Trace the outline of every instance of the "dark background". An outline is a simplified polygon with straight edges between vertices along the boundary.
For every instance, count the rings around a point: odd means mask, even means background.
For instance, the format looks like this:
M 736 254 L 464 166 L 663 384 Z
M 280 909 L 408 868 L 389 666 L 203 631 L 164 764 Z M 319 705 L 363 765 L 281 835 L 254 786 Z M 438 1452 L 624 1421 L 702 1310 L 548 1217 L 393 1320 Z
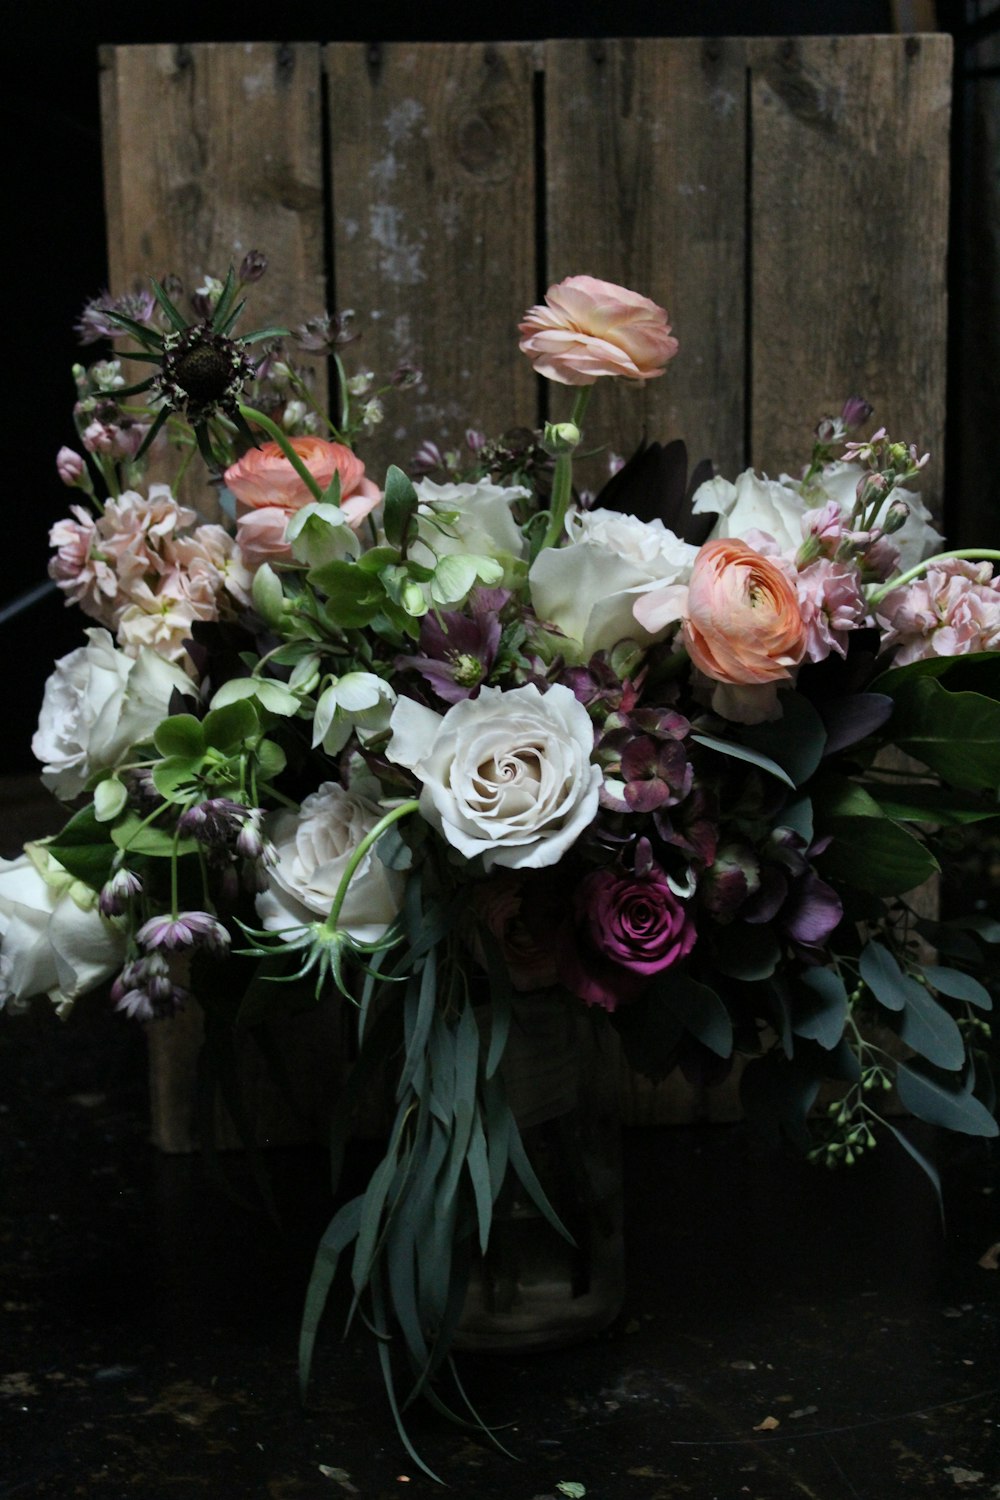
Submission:
M 81 356 L 72 328 L 84 300 L 105 286 L 107 253 L 103 210 L 97 56 L 99 44 L 229 40 L 357 40 L 526 39 L 556 36 L 731 34 L 879 33 L 893 30 L 893 7 L 885 0 L 620 0 L 616 4 L 510 0 L 502 6 L 457 8 L 449 4 L 418 7 L 391 2 L 364 6 L 300 7 L 278 13 L 273 5 L 151 7 L 119 4 L 21 7 L 12 34 L 7 31 L 9 65 L 0 104 L 5 149 L 5 195 L 13 231 L 3 284 L 5 455 L 4 531 L 0 557 L 0 609 L 46 579 L 48 532 L 71 498 L 55 476 L 54 456 L 61 443 L 73 443 L 71 365 Z M 80 645 L 84 619 L 51 595 L 3 625 L 4 730 L 0 743 L 0 772 L 33 771 L 30 744 L 44 683 L 55 659 Z M 962 91 L 969 53 L 962 40 L 969 20 L 992 12 L 991 0 L 960 0 L 937 5 L 938 26 L 956 34 L 956 213 L 961 211 L 962 167 L 969 150 Z M 949 467 L 954 485 L 960 485 L 963 454 L 957 413 L 964 394 L 953 377 L 949 402 Z M 952 287 L 962 288 L 967 273 L 962 257 L 963 236 L 952 233 Z M 962 331 L 953 294 L 951 367 L 963 368 Z M 279 36 L 290 15 L 293 32 Z

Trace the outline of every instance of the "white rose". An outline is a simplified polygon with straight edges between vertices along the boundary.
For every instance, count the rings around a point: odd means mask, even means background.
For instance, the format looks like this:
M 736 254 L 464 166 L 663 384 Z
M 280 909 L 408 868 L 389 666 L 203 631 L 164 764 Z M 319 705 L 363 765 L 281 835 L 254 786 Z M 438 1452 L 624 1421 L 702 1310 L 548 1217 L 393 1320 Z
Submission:
M 554 685 L 543 695 L 533 684 L 510 690 L 483 688 L 477 698 L 457 702 L 442 716 L 408 699 L 399 699 L 393 712 L 387 758 L 414 771 L 422 783 L 420 813 L 456 849 L 469 859 L 482 855 L 485 867 L 536 868 L 556 864 L 596 815 L 602 772 L 591 760 L 593 729 L 588 713 L 566 686 Z
M 781 551 L 797 550 L 803 539 L 800 518 L 818 502 L 805 502 L 794 482 L 784 475 L 778 482 L 759 477 L 751 468 L 738 476 L 735 484 L 719 476 L 699 486 L 691 502 L 694 514 L 715 513 L 718 518 L 707 540 L 726 538 L 745 538 L 749 531 L 756 529 L 771 536 Z
M 682 541 L 658 520 L 649 523 L 607 509 L 571 514 L 567 522 L 569 537 L 564 546 L 545 548 L 532 565 L 529 575 L 532 601 L 540 620 L 554 624 L 580 646 L 580 659 L 587 660 L 598 650 L 607 650 L 626 637 L 647 644 L 654 638 L 633 618 L 634 601 L 648 591 L 687 582 L 698 549 Z
M 901 528 L 890 536 L 891 543 L 900 552 L 899 571 L 905 571 L 938 550 L 945 540 L 933 526 L 931 513 L 917 493 L 901 488 L 893 488 L 876 514 L 874 525 L 880 525 L 887 509 L 895 500 L 903 500 L 909 508 L 909 515 Z M 849 516 L 855 503 L 858 482 L 865 471 L 856 463 L 839 462 L 827 465 L 815 482 L 826 498 L 835 501 L 843 514 Z
M 70 799 L 80 793 L 91 775 L 119 764 L 133 745 L 151 736 L 160 721 L 168 715 L 170 697 L 175 687 L 186 693 L 194 691 L 190 677 L 154 652 L 145 648 L 134 658 L 116 649 L 109 631 L 93 627 L 85 632 L 89 643 L 60 659 L 46 684 L 38 727 L 32 741 L 32 751 L 43 766 L 42 782 L 59 797 Z
M 276 863 L 267 870 L 268 888 L 257 897 L 257 909 L 265 928 L 295 938 L 307 924 L 327 918 L 350 858 L 363 840 L 383 815 L 384 809 L 335 783 L 325 783 L 304 799 L 298 811 L 280 811 L 265 820 L 265 830 L 277 853 Z M 362 858 L 350 882 L 338 924 L 362 943 L 379 939 L 399 912 L 405 877 L 382 864 L 375 845 Z
M 15 861 L 0 860 L 0 1003 L 22 1004 L 34 995 L 46 993 L 61 1009 L 111 975 L 123 963 L 125 938 L 97 911 L 97 895 L 53 862 L 42 847 L 31 845 Z
M 485 479 L 475 483 L 436 483 L 423 479 L 415 487 L 419 502 L 417 514 L 418 537 L 410 549 L 410 556 L 421 565 L 433 567 L 437 558 L 457 554 L 519 559 L 524 556 L 524 539 L 511 511 L 512 502 L 531 493 L 522 486 L 499 486 Z

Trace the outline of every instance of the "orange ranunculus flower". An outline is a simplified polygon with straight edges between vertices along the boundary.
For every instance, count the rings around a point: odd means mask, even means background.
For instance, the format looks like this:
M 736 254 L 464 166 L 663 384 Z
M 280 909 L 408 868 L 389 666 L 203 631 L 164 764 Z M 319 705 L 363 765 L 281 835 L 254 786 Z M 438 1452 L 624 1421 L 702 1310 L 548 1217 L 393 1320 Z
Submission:
M 278 506 L 288 512 L 296 511 L 315 499 L 276 442 L 268 441 L 249 451 L 224 472 L 225 484 L 242 504 L 255 508 Z M 329 486 L 336 472 L 340 477 L 342 507 L 348 511 L 349 524 L 356 525 L 380 500 L 380 491 L 365 475 L 364 464 L 347 446 L 312 436 L 289 438 L 290 445 L 323 490 Z
M 618 285 L 583 275 L 571 277 L 547 289 L 544 305 L 532 306 L 519 326 L 521 351 L 530 357 L 535 370 L 547 378 L 569 386 L 591 386 L 601 375 L 643 380 L 664 374 L 665 364 L 678 352 L 678 342 L 671 334 L 667 313 L 650 299 Z
M 741 685 L 772 683 L 788 679 L 805 654 L 806 631 L 800 612 L 795 586 L 777 564 L 737 539 L 721 539 L 703 545 L 696 558 L 689 583 L 687 609 L 683 624 L 683 641 L 694 665 L 717 682 Z

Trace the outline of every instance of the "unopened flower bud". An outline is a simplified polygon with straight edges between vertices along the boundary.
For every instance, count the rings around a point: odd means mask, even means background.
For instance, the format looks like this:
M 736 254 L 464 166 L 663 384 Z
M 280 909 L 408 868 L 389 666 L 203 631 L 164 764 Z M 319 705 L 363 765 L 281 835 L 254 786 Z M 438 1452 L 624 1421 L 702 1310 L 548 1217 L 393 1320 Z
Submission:
M 98 421 L 93 421 L 86 427 L 81 435 L 81 440 L 86 450 L 91 453 L 110 453 L 115 445 L 115 434 L 113 428 Z
M 390 377 L 390 383 L 393 387 L 401 389 L 411 389 L 420 383 L 423 377 L 420 369 L 408 361 L 404 361 L 394 370 Z
M 284 595 L 279 577 L 268 564 L 264 563 L 257 570 L 254 576 L 252 587 L 252 596 L 255 607 L 265 622 L 274 627 L 280 626 L 284 610 Z
M 75 487 L 79 484 L 85 473 L 85 462 L 82 456 L 67 446 L 62 446 L 56 456 L 56 466 L 59 477 L 64 484 L 70 487 Z
M 546 423 L 543 435 L 542 445 L 546 452 L 553 456 L 570 453 L 578 446 L 581 436 L 580 430 L 574 422 L 562 422 L 560 423 Z
M 835 440 L 837 433 L 837 424 L 833 418 L 825 417 L 817 425 L 815 432 L 816 438 L 820 443 L 827 444 Z
M 874 409 L 871 404 L 859 396 L 852 396 L 845 401 L 840 418 L 849 431 L 863 426 L 870 418 Z
M 896 499 L 890 504 L 882 521 L 882 529 L 885 534 L 891 534 L 900 530 L 905 523 L 910 513 L 910 507 L 906 502 L 900 499 Z
M 244 256 L 239 269 L 239 280 L 245 284 L 255 283 L 261 279 L 268 269 L 268 258 L 260 251 L 255 249 L 250 251 Z
M 287 431 L 301 424 L 307 413 L 307 408 L 305 402 L 301 400 L 291 400 L 286 404 L 282 416 L 282 425 Z

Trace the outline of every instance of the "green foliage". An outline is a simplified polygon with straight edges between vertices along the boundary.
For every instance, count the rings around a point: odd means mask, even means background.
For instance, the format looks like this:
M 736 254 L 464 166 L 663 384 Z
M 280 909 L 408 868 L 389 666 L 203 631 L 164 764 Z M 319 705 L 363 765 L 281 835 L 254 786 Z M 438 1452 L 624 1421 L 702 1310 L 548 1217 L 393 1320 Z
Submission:
M 891 723 L 893 743 L 955 786 L 963 789 L 996 788 L 1000 783 L 1000 703 L 977 693 L 948 691 L 935 677 L 919 676 L 896 685 L 893 692 L 896 707 Z
M 113 833 L 106 822 L 99 820 L 92 805 L 88 805 L 74 815 L 46 846 L 52 857 L 75 878 L 98 890 L 104 885 L 111 873 L 117 850 L 113 842 Z

